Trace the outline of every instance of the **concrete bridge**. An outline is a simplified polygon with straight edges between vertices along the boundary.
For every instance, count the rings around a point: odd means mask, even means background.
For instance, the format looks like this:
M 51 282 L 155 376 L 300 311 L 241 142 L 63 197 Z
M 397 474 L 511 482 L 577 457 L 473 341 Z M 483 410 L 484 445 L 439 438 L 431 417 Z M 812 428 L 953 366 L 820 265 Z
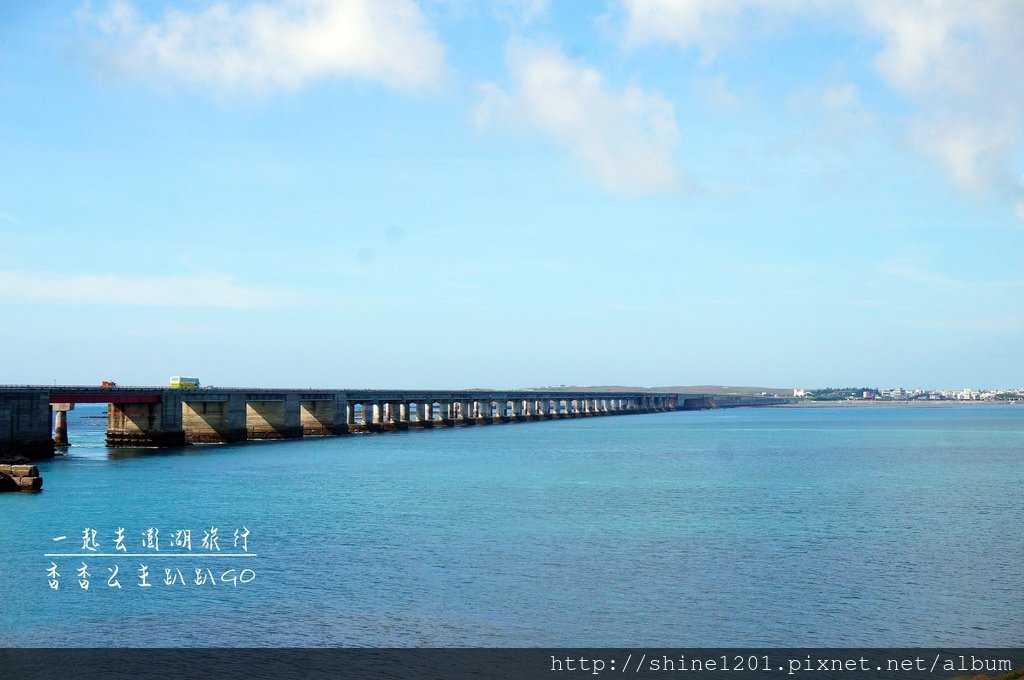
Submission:
M 474 390 L 346 390 L 222 388 L 173 389 L 160 387 L 0 386 L 0 456 L 14 454 L 38 459 L 54 455 L 55 446 L 68 445 L 67 413 L 77 403 L 108 403 L 106 442 L 110 447 L 168 447 L 199 443 L 218 443 L 338 435 L 356 432 L 481 425 L 551 419 L 603 416 L 716 407 L 719 397 L 658 392 L 620 392 L 537 390 L 496 391 Z M 786 403 L 785 399 L 732 398 L 722 406 Z

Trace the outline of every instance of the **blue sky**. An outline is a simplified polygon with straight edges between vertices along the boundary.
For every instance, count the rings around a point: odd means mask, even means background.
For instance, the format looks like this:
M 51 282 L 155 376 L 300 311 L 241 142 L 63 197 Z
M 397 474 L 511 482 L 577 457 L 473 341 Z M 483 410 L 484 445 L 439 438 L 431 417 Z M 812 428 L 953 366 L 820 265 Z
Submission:
M 555 384 L 996 387 L 1024 386 L 1024 4 L 1007 1 L 621 0 L 586 2 L 427 0 L 99 1 L 0 4 L 0 383 L 163 383 L 170 374 L 196 375 L 215 385 L 395 387 L 510 387 Z

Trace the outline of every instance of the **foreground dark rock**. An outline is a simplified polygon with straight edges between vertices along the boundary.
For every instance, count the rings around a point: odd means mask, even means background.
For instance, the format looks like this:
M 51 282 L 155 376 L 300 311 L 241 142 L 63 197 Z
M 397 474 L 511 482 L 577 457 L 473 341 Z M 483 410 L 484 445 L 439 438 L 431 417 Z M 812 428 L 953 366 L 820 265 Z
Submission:
M 42 479 L 35 465 L 1 463 L 0 468 L 0 491 L 40 491 L 42 487 Z

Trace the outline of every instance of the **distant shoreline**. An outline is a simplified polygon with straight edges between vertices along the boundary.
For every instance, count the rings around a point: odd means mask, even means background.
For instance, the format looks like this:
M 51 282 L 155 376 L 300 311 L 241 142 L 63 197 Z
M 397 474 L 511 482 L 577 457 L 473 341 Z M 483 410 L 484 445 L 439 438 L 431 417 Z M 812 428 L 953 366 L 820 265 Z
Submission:
M 802 401 L 793 403 L 776 405 L 780 407 L 791 407 L 814 408 L 839 406 L 848 407 L 896 407 L 900 408 L 907 407 L 911 408 L 953 406 L 969 406 L 990 405 L 1021 406 L 1020 402 L 998 401 L 968 400 L 920 400 L 898 401 L 870 400 L 860 399 L 856 400 L 822 401 Z

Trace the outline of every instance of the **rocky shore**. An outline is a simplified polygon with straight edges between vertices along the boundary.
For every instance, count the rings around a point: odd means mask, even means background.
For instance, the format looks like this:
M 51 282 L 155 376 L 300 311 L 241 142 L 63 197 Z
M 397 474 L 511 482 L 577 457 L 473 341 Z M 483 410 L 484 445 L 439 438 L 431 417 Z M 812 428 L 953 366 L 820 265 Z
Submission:
M 42 487 L 42 480 L 37 467 L 33 465 L 12 463 L 14 464 L 0 464 L 0 492 L 7 491 L 40 491 Z

